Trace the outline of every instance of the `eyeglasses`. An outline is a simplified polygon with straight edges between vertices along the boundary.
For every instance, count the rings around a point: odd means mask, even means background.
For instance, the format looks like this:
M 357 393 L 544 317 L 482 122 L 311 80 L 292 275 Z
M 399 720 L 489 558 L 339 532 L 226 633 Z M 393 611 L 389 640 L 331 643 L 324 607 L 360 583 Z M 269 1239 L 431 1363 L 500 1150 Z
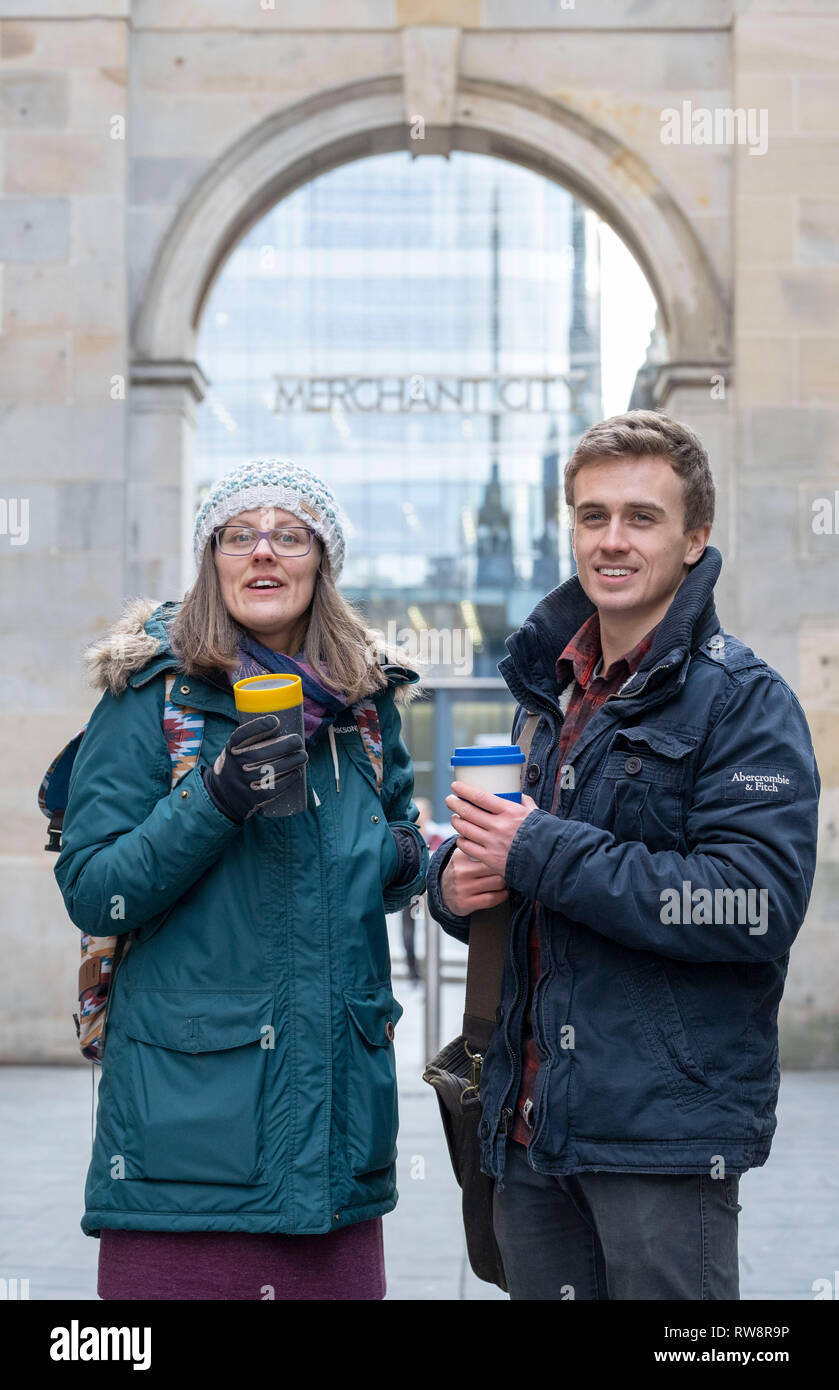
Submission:
M 247 556 L 253 553 L 262 538 L 267 538 L 273 553 L 282 558 L 305 556 L 310 552 L 315 532 L 304 526 L 293 526 L 275 528 L 267 532 L 252 527 L 227 524 L 214 528 L 213 534 L 219 549 L 223 554 L 234 556 Z

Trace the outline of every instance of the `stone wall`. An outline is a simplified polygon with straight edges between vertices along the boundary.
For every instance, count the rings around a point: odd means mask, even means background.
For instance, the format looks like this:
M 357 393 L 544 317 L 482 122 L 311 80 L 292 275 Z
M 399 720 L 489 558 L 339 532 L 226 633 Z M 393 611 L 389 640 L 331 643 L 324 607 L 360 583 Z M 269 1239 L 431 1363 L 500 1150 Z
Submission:
M 36 806 L 37 787 L 50 758 L 84 722 L 93 704 L 80 668 L 80 649 L 120 610 L 125 546 L 125 400 L 111 399 L 111 377 L 127 378 L 126 237 L 128 145 L 112 118 L 127 115 L 130 32 L 126 6 L 101 1 L 88 19 L 89 5 L 0 4 L 0 461 L 4 497 L 29 499 L 30 535 L 24 546 L 0 536 L 0 588 L 6 657 L 3 687 L 3 775 L 0 797 L 0 910 L 10 1003 L 1 1029 L 0 1058 L 12 1060 L 74 1059 L 72 1010 L 78 943 L 52 876 L 53 857 L 41 852 L 46 823 Z
M 736 444 L 733 454 L 737 476 L 730 551 L 737 574 L 739 631 L 791 681 L 807 711 L 822 779 L 820 862 L 809 916 L 792 957 L 782 1014 L 787 1058 L 804 1064 L 839 1060 L 839 951 L 836 940 L 839 864 L 839 515 L 834 508 L 832 536 L 813 534 L 813 502 L 839 490 L 839 52 L 839 6 L 766 4 L 742 7 L 731 33 L 735 104 L 768 108 L 771 134 L 766 154 L 756 158 L 737 147 L 734 174 L 735 259 L 734 264 Z

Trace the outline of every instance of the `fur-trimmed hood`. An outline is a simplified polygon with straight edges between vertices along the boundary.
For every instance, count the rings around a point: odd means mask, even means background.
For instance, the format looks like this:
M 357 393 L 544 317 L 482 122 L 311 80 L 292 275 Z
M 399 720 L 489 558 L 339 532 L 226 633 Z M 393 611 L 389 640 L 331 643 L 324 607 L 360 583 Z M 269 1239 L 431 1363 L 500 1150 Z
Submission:
M 145 597 L 135 597 L 126 601 L 121 615 L 105 637 L 94 642 L 84 652 L 91 685 L 118 695 L 124 691 L 131 676 L 169 648 L 164 639 L 148 630 L 150 626 L 162 630 L 161 603 Z M 414 666 L 407 664 L 406 654 L 396 647 L 379 642 L 372 629 L 365 629 L 369 642 L 383 659 L 378 664 L 394 687 L 394 702 L 403 706 L 410 704 L 424 689 L 418 680 L 411 679 L 420 676 Z M 167 605 L 167 620 L 173 615 L 177 605 Z M 371 687 L 370 694 L 385 687 Z

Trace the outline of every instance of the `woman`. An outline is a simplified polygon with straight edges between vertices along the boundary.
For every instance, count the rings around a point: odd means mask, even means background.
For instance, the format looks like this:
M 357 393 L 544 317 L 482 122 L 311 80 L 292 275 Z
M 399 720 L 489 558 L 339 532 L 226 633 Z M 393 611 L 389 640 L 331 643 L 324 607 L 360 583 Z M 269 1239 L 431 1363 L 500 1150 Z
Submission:
M 213 486 L 197 514 L 193 536 L 198 577 L 181 604 L 134 601 L 109 638 L 90 649 L 89 661 L 104 691 L 75 757 L 56 873 L 72 922 L 92 935 L 133 932 L 113 984 L 82 1230 L 100 1238 L 99 1291 L 101 1298 L 297 1299 L 382 1298 L 385 1290 L 380 1217 L 395 1206 L 396 1081 L 392 1039 L 402 1008 L 392 995 L 386 918 L 424 890 L 428 852 L 417 826 L 412 769 L 395 703 L 415 695 L 416 671 L 375 657 L 370 634 L 335 586 L 346 548 L 335 499 L 322 481 L 301 467 L 273 460 L 242 465 Z M 276 670 L 302 675 L 306 734 L 278 736 L 275 715 L 238 726 L 232 684 L 241 677 Z M 165 679 L 175 672 L 170 701 L 187 709 L 183 728 L 204 726 L 198 762 L 173 786 L 171 745 L 163 728 Z M 278 818 L 259 813 L 305 765 L 307 809 Z

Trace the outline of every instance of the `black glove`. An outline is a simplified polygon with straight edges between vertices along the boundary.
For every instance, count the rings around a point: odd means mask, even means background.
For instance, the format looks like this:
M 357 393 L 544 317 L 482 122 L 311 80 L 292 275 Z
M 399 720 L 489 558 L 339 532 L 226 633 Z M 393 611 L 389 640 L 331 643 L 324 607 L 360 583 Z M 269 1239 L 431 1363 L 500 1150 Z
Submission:
M 309 761 L 303 740 L 297 732 L 278 736 L 279 720 L 275 714 L 264 714 L 236 728 L 212 767 L 205 767 L 203 774 L 208 793 L 215 806 L 233 821 L 240 824 L 261 808 L 275 801 L 282 794 L 286 779 Z M 266 766 L 273 767 L 275 785 L 266 787 L 260 785 Z
M 416 837 L 406 826 L 392 826 L 390 827 L 399 855 L 399 867 L 395 878 L 389 881 L 388 888 L 410 883 L 419 871 L 422 860 L 422 849 Z

